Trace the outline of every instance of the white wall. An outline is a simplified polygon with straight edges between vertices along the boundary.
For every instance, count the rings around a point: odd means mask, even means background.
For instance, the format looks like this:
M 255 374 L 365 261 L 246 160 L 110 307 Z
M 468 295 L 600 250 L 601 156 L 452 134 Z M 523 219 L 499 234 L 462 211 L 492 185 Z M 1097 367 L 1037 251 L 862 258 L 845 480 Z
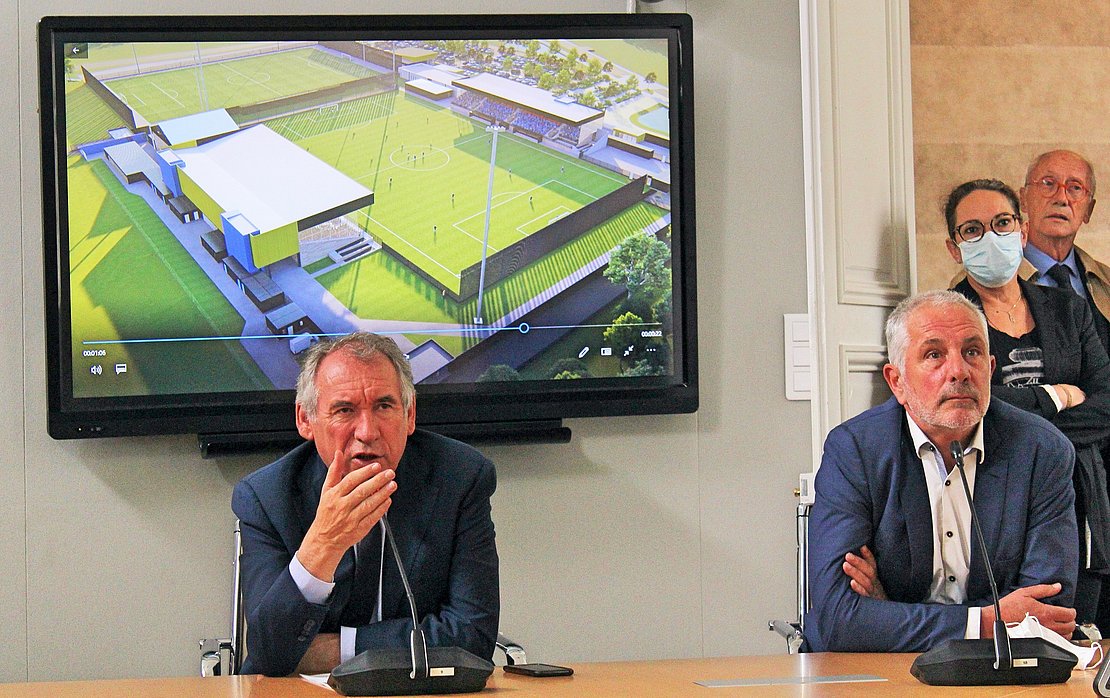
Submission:
M 780 640 L 765 630 L 766 618 L 789 615 L 794 605 L 792 490 L 799 472 L 810 470 L 809 405 L 783 399 L 781 314 L 806 310 L 798 5 L 777 0 L 666 0 L 651 11 L 688 11 L 694 19 L 702 407 L 696 415 L 570 421 L 575 437 L 568 445 L 489 448 L 501 481 L 493 505 L 502 562 L 503 628 L 525 643 L 533 660 L 555 662 L 779 652 Z M 297 12 L 309 6 L 295 1 L 19 0 L 0 3 L 3 43 L 19 50 L 0 58 L 0 116 L 10 147 L 1 150 L 0 229 L 0 320 L 0 356 L 9 357 L 0 385 L 7 402 L 0 414 L 0 487 L 0 607 L 0 681 L 191 674 L 197 669 L 196 639 L 226 632 L 229 591 L 230 491 L 237 479 L 264 463 L 257 456 L 202 461 L 193 436 L 54 442 L 45 433 L 45 387 L 35 25 L 39 15 L 68 13 Z M 554 0 L 543 5 L 522 1 L 456 0 L 450 8 L 462 12 L 624 10 L 624 1 Z M 439 11 L 436 0 L 342 2 L 321 0 L 310 6 L 320 12 Z

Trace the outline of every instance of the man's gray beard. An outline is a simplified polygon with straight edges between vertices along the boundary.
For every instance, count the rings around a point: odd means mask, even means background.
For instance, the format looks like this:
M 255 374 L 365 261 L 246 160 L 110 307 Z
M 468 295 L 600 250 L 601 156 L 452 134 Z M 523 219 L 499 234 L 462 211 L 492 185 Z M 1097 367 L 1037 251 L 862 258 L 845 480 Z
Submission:
M 973 427 L 981 421 L 986 411 L 986 405 L 989 405 L 989 395 L 976 397 L 979 406 L 976 417 L 965 411 L 961 411 L 947 418 L 941 416 L 941 407 L 943 401 L 934 406 L 928 406 L 918 398 L 916 392 L 907 386 L 907 407 L 911 413 L 928 425 L 948 429 L 965 429 Z M 970 396 L 968 392 L 955 394 Z M 950 393 L 943 397 L 952 397 Z

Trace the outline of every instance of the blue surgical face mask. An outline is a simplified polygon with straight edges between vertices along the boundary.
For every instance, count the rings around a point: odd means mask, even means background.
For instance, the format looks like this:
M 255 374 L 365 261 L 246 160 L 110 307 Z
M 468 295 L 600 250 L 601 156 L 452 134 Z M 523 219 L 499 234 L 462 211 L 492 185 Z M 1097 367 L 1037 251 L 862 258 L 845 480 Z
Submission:
M 982 285 L 991 288 L 1001 287 L 1014 276 L 1022 260 L 1022 247 L 1020 230 L 1002 236 L 989 231 L 980 239 L 973 242 L 963 242 L 959 244 L 964 267 L 969 275 Z

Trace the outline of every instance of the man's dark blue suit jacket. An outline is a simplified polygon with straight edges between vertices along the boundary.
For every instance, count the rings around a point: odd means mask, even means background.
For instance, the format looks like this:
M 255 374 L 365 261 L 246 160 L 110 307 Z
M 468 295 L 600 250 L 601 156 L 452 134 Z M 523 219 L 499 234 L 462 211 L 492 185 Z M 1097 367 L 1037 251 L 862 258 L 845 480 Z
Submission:
M 893 398 L 833 429 L 826 440 L 822 462 L 815 481 L 816 496 L 809 523 L 809 571 L 811 606 L 804 631 L 810 651 L 851 651 L 916 652 L 926 650 L 944 640 L 965 637 L 968 606 L 988 606 L 991 596 L 982 556 L 972 540 L 967 605 L 944 605 L 927 602 L 933 567 L 933 530 L 929 497 L 923 469 L 909 433 L 904 408 Z M 1032 584 L 1061 582 L 1062 592 L 1047 602 L 1070 607 L 1074 598 L 1078 553 L 1072 477 L 1074 450 L 1069 441 L 1047 421 L 993 398 L 983 422 L 985 461 L 975 470 L 974 501 L 1001 596 Z M 852 591 L 842 565 L 846 552 L 858 553 L 864 544 L 876 555 L 880 579 L 889 600 L 868 599 Z
M 326 470 L 311 441 L 241 480 L 233 491 L 232 509 L 241 521 L 243 542 L 242 573 L 248 632 L 244 673 L 291 674 L 318 632 L 335 633 L 342 626 L 357 627 L 356 653 L 370 648 L 408 647 L 411 616 L 396 566 L 387 544 L 382 586 L 382 622 L 372 623 L 377 593 L 353 590 L 354 552 L 348 549 L 335 573 L 335 587 L 324 605 L 308 604 L 287 569 L 316 514 Z M 471 447 L 419 429 L 410 437 L 396 472 L 397 487 L 388 515 L 413 591 L 429 646 L 458 646 L 486 659 L 492 657 L 498 627 L 499 605 L 498 561 L 490 501 L 496 485 L 494 465 Z

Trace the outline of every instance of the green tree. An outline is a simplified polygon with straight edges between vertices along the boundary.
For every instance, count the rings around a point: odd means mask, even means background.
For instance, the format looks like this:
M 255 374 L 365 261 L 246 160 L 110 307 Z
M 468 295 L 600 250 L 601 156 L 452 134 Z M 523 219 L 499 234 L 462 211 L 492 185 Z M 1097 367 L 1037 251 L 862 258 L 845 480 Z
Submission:
M 557 379 L 561 376 L 565 377 L 584 378 L 590 377 L 590 373 L 588 368 L 584 362 L 579 359 L 572 357 L 557 360 L 546 373 L 548 378 Z
M 657 80 L 657 74 L 653 71 L 648 73 L 645 77 L 645 82 L 650 83 L 655 83 Z
M 628 369 L 622 371 L 622 376 L 649 376 L 664 375 L 666 371 L 664 367 L 658 366 L 645 359 L 634 362 Z
M 648 233 L 641 231 L 628 236 L 611 254 L 609 264 L 604 274 L 606 278 L 615 284 L 625 286 L 630 300 L 640 297 L 652 298 L 670 286 L 670 273 L 667 267 L 670 257 L 670 251 L 666 243 Z
M 658 338 L 644 343 L 642 352 L 637 352 L 641 360 L 653 366 L 663 369 L 669 366 L 671 356 L 670 345 Z
M 521 380 L 519 373 L 510 366 L 502 364 L 496 364 L 490 366 L 477 380 L 480 382 L 492 382 L 515 381 Z
M 669 284 L 661 295 L 651 306 L 653 320 L 662 324 L 666 335 L 670 335 L 673 330 L 672 299 L 672 290 Z
M 623 368 L 626 358 L 625 354 L 629 347 L 633 347 L 633 352 L 640 341 L 643 319 L 639 316 L 631 312 L 627 312 L 614 319 L 611 325 L 603 331 L 603 340 L 613 348 L 620 360 L 620 364 Z
M 542 89 L 549 90 L 555 85 L 555 78 L 550 72 L 543 72 L 538 79 L 538 86 Z

